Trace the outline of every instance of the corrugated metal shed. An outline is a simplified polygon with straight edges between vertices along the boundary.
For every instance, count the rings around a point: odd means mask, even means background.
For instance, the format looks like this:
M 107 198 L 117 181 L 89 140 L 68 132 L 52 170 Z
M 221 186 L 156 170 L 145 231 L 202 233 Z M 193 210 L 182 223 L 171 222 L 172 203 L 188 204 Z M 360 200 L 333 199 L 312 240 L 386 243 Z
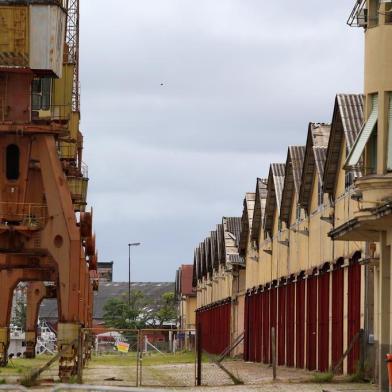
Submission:
M 252 229 L 253 216 L 255 203 L 256 193 L 246 193 L 243 203 L 243 212 L 241 220 L 241 231 L 239 245 L 239 253 L 243 256 L 246 252 L 249 235 Z
M 309 202 L 315 170 L 317 170 L 319 178 L 322 182 L 325 159 L 325 152 L 323 149 L 327 148 L 328 144 L 331 126 L 330 124 L 320 123 L 309 123 L 306 147 L 301 180 L 301 184 L 299 196 L 299 202 L 301 206 L 308 211 L 309 209 Z
M 267 188 L 267 194 L 265 211 L 264 220 L 264 230 L 272 236 L 273 221 L 274 217 L 274 213 L 276 208 L 280 211 L 280 209 L 282 194 L 284 181 L 285 169 L 285 163 L 272 163 L 270 166 Z
M 265 207 L 267 195 L 267 179 L 257 178 L 256 186 L 256 190 L 255 203 L 253 217 L 252 221 L 251 238 L 252 241 L 258 241 L 261 228 L 264 217 Z
M 283 189 L 282 194 L 282 199 L 280 213 L 280 217 L 282 221 L 288 223 L 290 218 L 291 213 L 292 199 L 294 192 L 298 197 L 301 183 L 301 177 L 305 152 L 305 146 L 289 146 L 288 150 L 286 163 L 285 170 L 285 176 Z
M 364 99 L 364 95 L 360 94 L 338 94 L 335 100 L 330 137 L 328 147 L 326 154 L 326 159 L 323 183 L 323 188 L 324 192 L 332 195 L 335 190 L 337 174 L 339 167 L 339 161 L 342 144 L 345 140 L 347 152 L 351 149 L 362 128 L 364 120 L 363 115 Z M 361 176 L 361 172 L 360 168 L 353 169 L 353 176 L 357 177 Z

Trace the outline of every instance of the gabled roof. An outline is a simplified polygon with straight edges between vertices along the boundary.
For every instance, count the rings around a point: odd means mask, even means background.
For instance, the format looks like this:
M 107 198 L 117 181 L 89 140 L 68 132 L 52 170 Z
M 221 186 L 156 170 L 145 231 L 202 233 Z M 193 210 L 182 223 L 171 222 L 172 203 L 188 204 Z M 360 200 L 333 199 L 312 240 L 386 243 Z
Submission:
M 256 187 L 255 202 L 253 214 L 251 233 L 251 241 L 258 241 L 264 217 L 265 210 L 265 206 L 267 195 L 267 179 L 257 178 Z
M 284 184 L 282 194 L 282 199 L 280 211 L 280 217 L 283 222 L 289 223 L 291 212 L 292 202 L 292 198 L 295 193 L 298 198 L 300 189 L 301 181 L 301 177 L 304 158 L 305 152 L 305 146 L 289 146 L 288 149 L 287 158 L 285 168 L 285 173 Z
M 239 252 L 241 255 L 245 255 L 247 247 L 249 237 L 252 227 L 253 217 L 255 202 L 256 193 L 246 193 L 243 203 L 243 212 L 241 220 L 241 231 L 239 245 Z
M 364 95 L 360 94 L 338 94 L 335 99 L 331 130 L 326 157 L 325 168 L 323 182 L 323 188 L 324 192 L 332 195 L 335 191 L 337 174 L 339 169 L 341 147 L 344 140 L 346 143 L 346 150 L 350 151 L 355 141 L 361 130 L 364 119 L 363 115 L 364 101 Z M 361 173 L 360 169 L 353 170 L 354 177 L 359 177 Z
M 317 170 L 319 180 L 322 184 L 324 166 L 325 166 L 326 149 L 328 145 L 331 125 L 330 124 L 320 123 L 309 123 L 306 147 L 302 173 L 301 180 L 301 184 L 299 196 L 299 204 L 308 211 L 313 181 L 315 170 Z
M 211 254 L 211 241 L 210 237 L 207 237 L 204 241 L 205 259 L 207 271 L 208 274 L 211 274 L 213 270 Z
M 194 265 L 190 265 L 184 264 L 178 269 L 178 278 L 179 282 L 178 287 L 179 293 L 180 295 L 193 296 L 195 295 L 195 292 L 192 286 L 193 266 Z
M 218 259 L 220 264 L 224 264 L 225 262 L 225 254 L 224 235 L 224 231 L 222 223 L 218 224 L 217 224 L 216 228 L 217 234 L 217 243 L 218 255 Z
M 282 193 L 284 181 L 285 169 L 285 163 L 272 163 L 270 166 L 267 187 L 267 194 L 265 211 L 264 218 L 264 228 L 272 237 L 272 232 L 275 209 L 276 209 L 280 212 Z
M 245 265 L 244 259 L 239 255 L 239 251 L 238 249 L 241 231 L 241 217 L 222 217 L 222 223 L 224 231 L 225 258 L 226 264 L 228 266 L 235 264 Z
M 215 230 L 216 231 L 211 231 L 210 241 L 211 247 L 211 252 L 212 266 L 214 270 L 218 270 L 217 269 L 219 265 L 218 250 L 218 245 L 217 241 L 218 241 L 217 235 L 217 231 Z
M 193 272 L 192 282 L 192 286 L 195 287 L 197 286 L 197 281 L 202 277 L 200 276 L 199 275 L 198 253 L 198 248 L 196 248 L 194 252 Z
M 206 277 L 207 275 L 207 269 L 205 253 L 205 246 L 204 242 L 201 242 L 199 246 L 199 250 L 200 260 L 201 267 L 202 277 Z

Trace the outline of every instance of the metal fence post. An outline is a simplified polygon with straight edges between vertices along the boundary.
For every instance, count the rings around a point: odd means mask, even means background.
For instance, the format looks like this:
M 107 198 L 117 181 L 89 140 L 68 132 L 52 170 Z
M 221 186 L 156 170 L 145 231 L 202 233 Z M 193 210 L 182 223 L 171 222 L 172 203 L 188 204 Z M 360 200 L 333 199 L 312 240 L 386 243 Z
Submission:
M 202 380 L 202 330 L 201 323 L 198 323 L 196 332 L 196 336 L 197 358 L 197 366 L 196 371 L 197 369 L 196 376 L 196 384 L 197 386 L 201 386 Z
M 138 330 L 137 333 L 137 342 L 136 363 L 136 387 L 140 386 L 139 385 L 139 361 L 140 343 L 140 330 Z
M 273 327 L 271 328 L 271 332 L 272 356 L 272 364 L 273 376 L 273 380 L 276 380 L 276 340 L 275 327 Z

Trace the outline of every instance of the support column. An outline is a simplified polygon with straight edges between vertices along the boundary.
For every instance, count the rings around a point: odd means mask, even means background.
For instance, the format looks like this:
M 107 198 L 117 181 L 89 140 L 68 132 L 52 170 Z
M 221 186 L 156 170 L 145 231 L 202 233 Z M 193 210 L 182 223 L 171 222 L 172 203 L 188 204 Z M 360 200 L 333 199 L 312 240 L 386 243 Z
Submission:
M 12 271 L 2 270 L 0 272 L 0 286 L 2 289 L 0 299 L 0 366 L 3 367 L 7 365 L 8 361 L 8 355 L 9 339 L 10 331 L 9 327 L 10 323 L 11 311 L 12 307 L 13 291 L 17 283 L 12 277 Z
M 380 391 L 385 392 L 389 391 L 388 373 L 385 361 L 386 354 L 390 352 L 390 339 L 391 317 L 391 302 L 390 298 L 391 294 L 391 250 L 387 240 L 387 232 L 380 232 L 380 265 L 379 294 L 380 302 L 378 318 L 379 318 L 380 333 L 379 340 L 379 381 Z
M 48 297 L 53 298 L 53 296 L 48 293 L 46 287 L 43 282 L 29 282 L 27 289 L 27 297 L 26 320 L 26 329 L 25 336 L 26 346 L 26 350 L 25 354 L 26 358 L 35 358 L 35 349 L 37 342 L 37 329 L 39 310 L 40 305 L 43 299 Z

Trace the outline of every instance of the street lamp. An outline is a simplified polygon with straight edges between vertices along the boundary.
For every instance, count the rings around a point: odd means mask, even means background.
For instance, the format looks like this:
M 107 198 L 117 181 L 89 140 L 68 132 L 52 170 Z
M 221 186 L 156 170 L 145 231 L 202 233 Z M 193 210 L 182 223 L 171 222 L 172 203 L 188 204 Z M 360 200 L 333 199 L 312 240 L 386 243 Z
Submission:
M 128 290 L 128 310 L 130 309 L 131 299 L 131 263 L 130 254 L 131 246 L 138 246 L 142 244 L 138 242 L 139 243 L 129 243 L 128 246 L 129 253 L 128 251 L 129 271 Z

